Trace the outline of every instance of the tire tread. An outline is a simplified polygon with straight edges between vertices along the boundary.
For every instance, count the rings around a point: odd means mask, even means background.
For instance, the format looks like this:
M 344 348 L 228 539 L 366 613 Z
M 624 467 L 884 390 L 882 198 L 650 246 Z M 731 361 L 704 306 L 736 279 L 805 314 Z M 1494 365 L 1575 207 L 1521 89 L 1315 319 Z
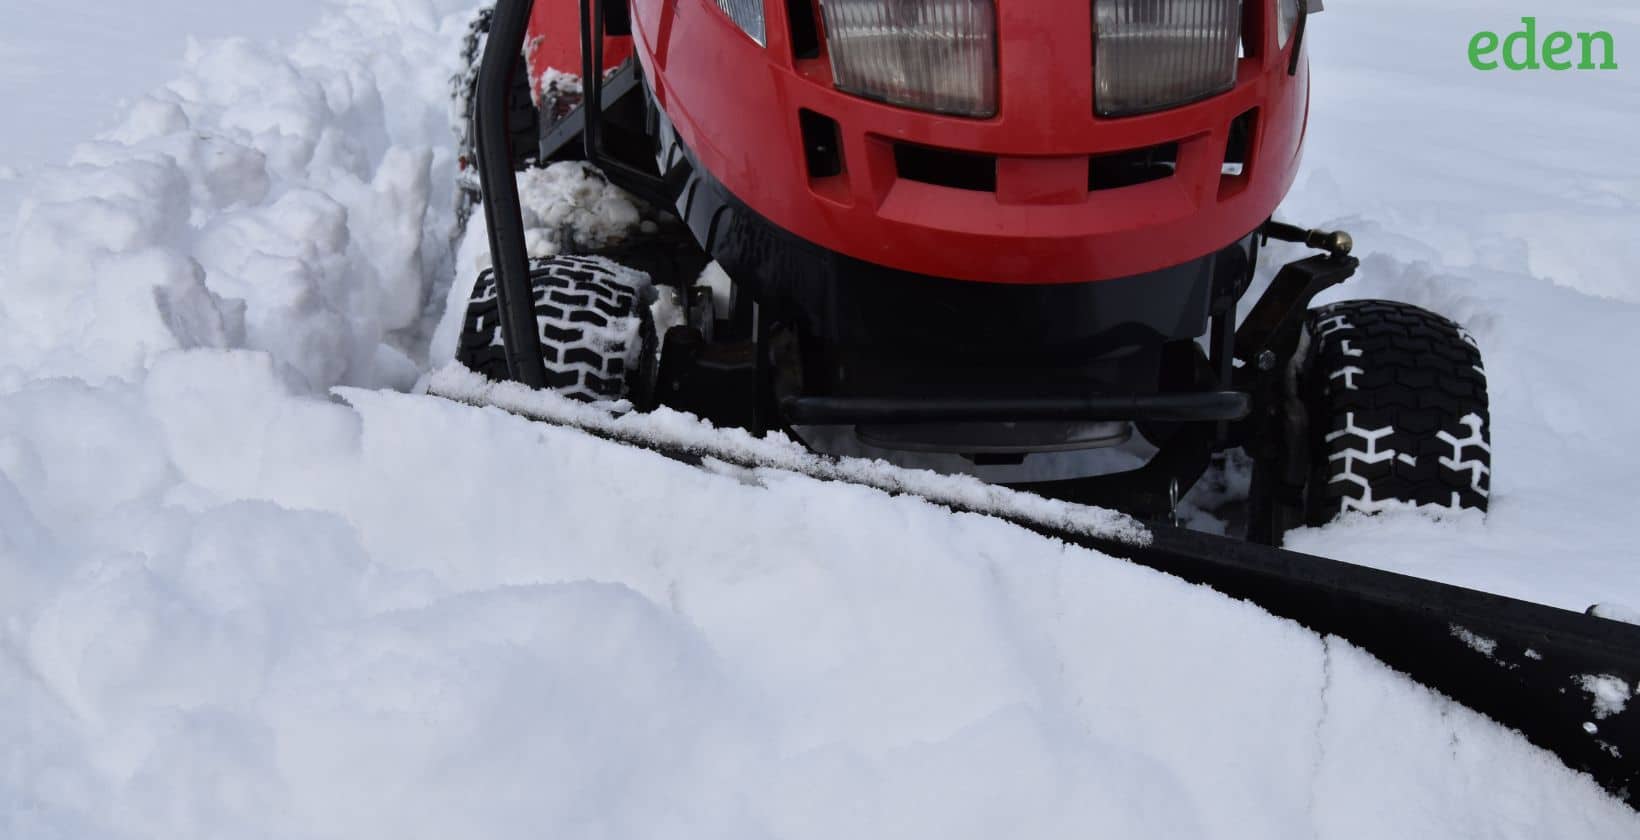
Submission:
M 1490 448 L 1487 385 L 1481 354 L 1473 339 L 1455 322 L 1412 305 L 1388 301 L 1347 301 L 1315 310 L 1308 324 L 1312 350 L 1301 385 L 1311 420 L 1311 478 L 1306 519 L 1318 526 L 1349 510 L 1373 512 L 1396 503 L 1486 510 L 1490 491 Z

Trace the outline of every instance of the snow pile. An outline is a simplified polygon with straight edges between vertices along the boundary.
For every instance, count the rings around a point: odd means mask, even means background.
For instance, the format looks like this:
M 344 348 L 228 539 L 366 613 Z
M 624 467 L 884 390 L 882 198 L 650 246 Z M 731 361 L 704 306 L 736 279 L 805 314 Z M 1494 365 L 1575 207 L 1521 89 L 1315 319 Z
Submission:
M 450 276 L 448 172 L 453 160 L 445 138 L 444 102 L 425 93 L 453 73 L 450 39 L 461 24 L 460 16 L 435 15 L 431 4 L 359 0 L 337 11 L 289 49 L 242 39 L 190 46 L 184 75 L 137 102 L 115 130 L 75 150 L 72 167 L 41 180 L 18 213 L 0 301 L 0 376 L 134 377 L 166 350 L 194 347 L 246 347 L 271 353 L 284 373 L 316 392 L 339 383 L 404 386 L 414 381 L 430 324 L 425 304 Z M 446 3 L 448 14 L 466 4 Z
M 1395 675 L 1357 651 L 1200 588 L 980 518 L 857 487 L 767 474 L 757 486 L 500 413 L 409 395 L 350 390 L 350 407 L 310 399 L 283 383 L 265 353 L 196 350 L 162 355 L 140 385 L 35 381 L 0 398 L 8 463 L 0 488 L 4 624 L 0 703 L 23 712 L 0 719 L 0 792 L 15 836 L 296 837 L 756 836 L 1266 836 L 1631 837 L 1636 815 L 1519 738 Z
M 0 835 L 33 838 L 281 838 L 781 836 L 1634 837 L 1640 817 L 1523 740 L 1399 677 L 1356 650 L 1195 586 L 974 516 L 856 486 L 761 472 L 752 483 L 490 410 L 386 391 L 329 388 L 406 386 L 427 364 L 432 323 L 469 278 L 452 253 L 454 168 L 443 101 L 471 4 L 454 0 L 346 0 L 288 49 L 245 40 L 197 46 L 179 80 L 137 103 L 119 129 L 76 152 L 75 166 L 42 178 L 0 255 L 0 709 Z M 1516 272 L 1497 288 L 1487 271 L 1444 287 L 1486 342 L 1522 335 L 1498 310 L 1602 315 L 1600 303 Z M 1578 377 L 1496 379 L 1518 434 L 1545 420 L 1582 456 L 1618 432 L 1574 408 Z M 1435 269 L 1378 260 L 1367 269 L 1408 289 Z M 1516 350 L 1515 363 L 1587 348 L 1575 334 L 1565 344 Z M 1450 540 L 1488 540 L 1492 525 L 1462 523 Z M 619 216 L 592 191 L 586 221 Z

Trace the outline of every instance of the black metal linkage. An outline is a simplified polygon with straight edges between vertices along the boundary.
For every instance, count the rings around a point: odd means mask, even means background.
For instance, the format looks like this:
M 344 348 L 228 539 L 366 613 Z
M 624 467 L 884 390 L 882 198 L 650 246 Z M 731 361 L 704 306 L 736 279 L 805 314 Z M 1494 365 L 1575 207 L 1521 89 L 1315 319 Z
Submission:
M 534 0 L 497 0 L 478 79 L 474 109 L 478 165 L 493 268 L 496 273 L 501 326 L 509 377 L 535 389 L 546 387 L 546 375 L 536 321 L 520 202 L 514 173 L 509 121 L 509 100 L 513 87 L 513 77 L 522 49 Z
M 1234 355 L 1245 364 L 1259 365 L 1259 355 L 1268 350 L 1280 357 L 1282 338 L 1292 336 L 1307 316 L 1309 302 L 1320 292 L 1349 278 L 1358 267 L 1358 260 L 1352 256 L 1323 254 L 1290 263 L 1280 270 L 1265 293 L 1250 310 L 1236 333 Z

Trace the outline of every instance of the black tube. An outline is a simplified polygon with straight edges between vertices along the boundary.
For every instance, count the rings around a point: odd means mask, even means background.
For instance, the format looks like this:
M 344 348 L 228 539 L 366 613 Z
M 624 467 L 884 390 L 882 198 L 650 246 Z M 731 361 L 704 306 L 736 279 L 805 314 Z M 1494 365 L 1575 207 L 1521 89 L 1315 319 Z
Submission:
M 1250 396 L 1234 390 L 1183 394 L 1095 396 L 1076 398 L 1003 399 L 932 399 L 805 396 L 787 398 L 780 403 L 786 420 L 795 425 L 815 425 L 1054 421 L 1067 422 L 1136 421 L 1235 421 L 1246 417 L 1250 410 Z
M 581 49 L 583 98 L 582 107 L 584 115 L 583 130 L 584 158 L 593 165 L 597 167 L 601 146 L 599 132 L 601 125 L 602 95 L 601 37 L 594 38 L 595 27 L 602 29 L 597 19 L 601 17 L 601 0 L 582 0 L 579 33 Z M 596 55 L 594 49 L 595 41 L 599 47 Z
M 513 168 L 508 103 L 513 89 L 513 77 L 522 51 L 533 0 L 497 0 L 478 79 L 474 111 L 477 159 L 493 269 L 496 273 L 501 327 L 509 377 L 532 388 L 544 388 L 546 376 L 534 308 L 520 202 Z

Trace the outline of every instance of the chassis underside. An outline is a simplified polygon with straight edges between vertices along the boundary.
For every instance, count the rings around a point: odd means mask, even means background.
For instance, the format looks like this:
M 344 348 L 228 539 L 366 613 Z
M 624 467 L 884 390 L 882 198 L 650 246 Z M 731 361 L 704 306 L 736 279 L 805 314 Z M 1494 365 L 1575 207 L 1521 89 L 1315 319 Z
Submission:
M 618 185 L 660 207 L 676 208 L 679 229 L 601 252 L 689 295 L 705 264 L 714 260 L 734 279 L 734 296 L 706 330 L 681 326 L 662 336 L 661 369 L 653 393 L 640 395 L 639 403 L 664 404 L 758 433 L 779 427 L 830 454 L 871 455 L 902 463 L 971 473 L 1055 498 L 1116 507 L 1151 520 L 1169 517 L 1218 452 L 1239 447 L 1273 467 L 1260 471 L 1260 482 L 1292 482 L 1286 493 L 1262 492 L 1264 499 L 1293 498 L 1300 492 L 1308 466 L 1302 446 L 1268 451 L 1294 419 L 1279 387 L 1312 297 L 1355 271 L 1347 237 L 1271 223 L 1219 252 L 1145 275 L 1090 283 L 1038 285 L 986 284 L 922 276 L 871 264 L 806 242 L 763 218 L 698 165 L 653 100 L 635 61 L 588 84 L 583 104 L 541 132 L 536 163 L 587 159 Z M 1324 252 L 1284 267 L 1250 309 L 1246 298 L 1263 240 L 1307 242 Z M 1302 517 L 1294 504 L 1255 504 L 1248 536 L 1271 542 Z M 1149 444 L 1150 459 L 1139 467 L 1108 472 L 1109 459 L 1069 457 L 1071 453 L 1118 445 L 1136 436 Z M 528 363 L 522 359 L 516 378 L 528 383 Z

